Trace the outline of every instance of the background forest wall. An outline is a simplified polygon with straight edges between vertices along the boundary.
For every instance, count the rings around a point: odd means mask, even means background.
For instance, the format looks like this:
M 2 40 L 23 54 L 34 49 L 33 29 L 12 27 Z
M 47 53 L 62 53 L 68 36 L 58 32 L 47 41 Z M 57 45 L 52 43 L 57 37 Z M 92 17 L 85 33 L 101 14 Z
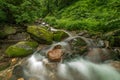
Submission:
M 120 18 L 120 0 L 19 0 L 0 0 L 0 21 L 1 23 L 20 24 L 31 23 L 38 19 L 39 18 L 44 18 L 45 21 L 51 25 L 57 28 L 62 28 L 70 30 L 83 29 L 101 31 L 103 32 L 113 30 L 119 28 L 120 28 L 120 22 L 119 24 Z

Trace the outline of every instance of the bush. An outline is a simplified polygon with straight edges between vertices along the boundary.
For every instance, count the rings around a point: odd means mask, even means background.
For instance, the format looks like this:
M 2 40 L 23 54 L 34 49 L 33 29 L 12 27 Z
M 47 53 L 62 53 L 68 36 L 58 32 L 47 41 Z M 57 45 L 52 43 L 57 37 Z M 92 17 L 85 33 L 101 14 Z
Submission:
M 0 12 L 1 16 L 0 17 L 1 19 L 0 20 L 5 20 L 10 23 L 27 23 L 31 22 L 35 20 L 40 16 L 42 15 L 41 12 L 41 4 L 40 0 L 19 0 L 21 1 L 17 0 L 2 0 L 0 1 L 1 3 L 0 4 L 2 4 L 2 6 L 0 6 L 1 10 Z
M 101 0 L 77 0 L 79 1 L 75 1 L 75 3 L 73 3 L 57 12 L 56 15 L 52 15 L 54 16 L 58 19 L 56 19 L 55 27 L 60 28 L 62 28 L 72 30 L 86 29 L 92 31 L 90 30 L 102 32 L 110 31 L 115 29 L 120 28 L 120 22 L 119 24 L 120 15 L 120 11 L 119 13 L 120 7 L 120 2 L 117 0 L 105 0 L 107 1 Z M 50 20 L 49 23 L 51 23 Z
M 46 22 L 50 24 L 51 25 L 56 25 L 56 18 L 51 16 L 47 16 L 49 17 L 45 17 L 44 20 Z

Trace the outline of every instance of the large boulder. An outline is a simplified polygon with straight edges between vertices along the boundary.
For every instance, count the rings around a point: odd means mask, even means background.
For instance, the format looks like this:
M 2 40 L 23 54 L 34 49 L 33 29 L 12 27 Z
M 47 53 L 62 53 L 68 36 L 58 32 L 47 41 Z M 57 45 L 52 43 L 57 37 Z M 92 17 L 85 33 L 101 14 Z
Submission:
M 6 52 L 6 54 L 10 57 L 21 57 L 26 56 L 33 53 L 34 49 L 38 46 L 38 43 L 37 42 L 29 41 L 23 41 L 19 42 L 14 45 L 8 47 L 5 52 Z
M 53 40 L 53 33 L 49 31 L 48 31 L 46 27 L 34 26 L 28 26 L 27 31 L 27 32 L 31 34 L 31 37 L 40 43 L 42 43 L 51 44 Z
M 88 43 L 87 44 L 88 39 L 87 38 L 78 36 L 79 37 L 74 37 L 70 39 L 69 38 L 65 41 L 69 41 L 68 42 L 71 48 L 73 54 L 77 54 L 81 55 L 85 53 L 87 51 Z
M 0 28 L 0 38 L 3 38 L 11 34 L 17 33 L 16 32 L 16 31 L 15 27 L 7 26 Z
M 63 31 L 54 31 L 53 34 L 53 40 L 56 41 L 60 41 L 70 36 L 65 32 Z

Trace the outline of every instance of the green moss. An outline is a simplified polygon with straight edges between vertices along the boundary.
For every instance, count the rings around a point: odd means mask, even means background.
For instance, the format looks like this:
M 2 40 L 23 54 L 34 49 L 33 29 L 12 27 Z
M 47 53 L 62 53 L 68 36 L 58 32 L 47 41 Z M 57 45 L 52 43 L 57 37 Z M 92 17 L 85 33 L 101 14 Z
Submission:
M 8 35 L 16 33 L 16 29 L 14 27 L 8 26 L 3 27 L 5 28 L 0 28 L 0 38 L 3 38 Z
M 60 41 L 68 37 L 69 37 L 69 35 L 63 31 L 56 31 L 58 32 L 54 32 L 53 35 L 53 40 L 56 41 Z
M 25 41 L 27 42 L 20 42 L 7 48 L 6 53 L 8 56 L 13 57 L 19 57 L 26 56 L 32 53 L 33 53 L 34 49 L 39 45 L 35 42 L 29 42 Z
M 5 26 L 4 28 L 4 32 L 7 34 L 14 34 L 16 31 L 17 30 L 13 27 L 9 26 Z
M 53 36 L 52 32 L 50 32 L 44 28 L 43 27 L 33 26 L 28 26 L 27 31 L 34 36 L 37 41 L 41 43 L 44 42 L 42 43 L 46 42 L 47 44 L 51 44 L 52 42 Z
M 22 44 L 32 47 L 37 47 L 38 45 L 38 43 L 37 42 L 33 42 L 27 41 L 25 42 L 20 42 L 16 45 L 22 45 Z

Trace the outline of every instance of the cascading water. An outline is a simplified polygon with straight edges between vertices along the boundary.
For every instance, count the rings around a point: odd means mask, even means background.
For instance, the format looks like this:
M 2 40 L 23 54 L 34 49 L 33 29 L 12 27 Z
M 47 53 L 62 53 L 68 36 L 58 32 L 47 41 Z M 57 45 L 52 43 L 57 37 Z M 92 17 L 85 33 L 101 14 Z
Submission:
M 32 55 L 28 60 L 28 64 L 27 64 L 25 69 L 24 70 L 25 75 L 29 78 L 28 80 L 32 80 L 30 79 L 36 80 L 120 80 L 120 74 L 113 68 L 109 65 L 105 64 L 96 64 L 83 59 L 80 59 L 80 58 L 73 61 L 68 62 L 64 63 L 48 63 L 46 59 L 43 57 L 39 55 Z M 38 61 L 37 57 L 40 57 Z
M 45 57 L 46 52 L 51 49 L 56 45 L 62 45 L 63 51 L 67 50 L 66 51 L 66 53 L 71 55 L 72 54 L 72 50 L 70 48 L 68 43 L 66 42 L 70 39 L 66 39 L 65 41 L 54 44 L 51 46 L 45 49 L 38 51 L 35 52 L 32 56 L 28 58 L 25 65 L 24 66 L 24 74 L 26 79 L 29 80 L 120 80 L 120 76 L 119 72 L 118 72 L 112 67 L 108 64 L 103 63 L 94 63 L 90 61 L 89 62 L 89 58 L 84 58 L 84 59 L 80 57 L 75 58 L 69 61 L 57 62 L 50 62 L 47 57 Z M 82 37 L 88 44 L 89 47 L 90 45 L 89 41 Z M 94 51 L 90 53 L 98 53 L 97 49 L 93 50 Z M 103 51 L 103 52 L 108 53 L 104 48 Z M 98 55 L 94 57 L 98 57 L 100 55 Z

